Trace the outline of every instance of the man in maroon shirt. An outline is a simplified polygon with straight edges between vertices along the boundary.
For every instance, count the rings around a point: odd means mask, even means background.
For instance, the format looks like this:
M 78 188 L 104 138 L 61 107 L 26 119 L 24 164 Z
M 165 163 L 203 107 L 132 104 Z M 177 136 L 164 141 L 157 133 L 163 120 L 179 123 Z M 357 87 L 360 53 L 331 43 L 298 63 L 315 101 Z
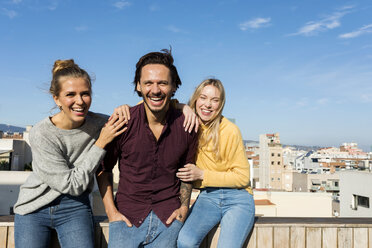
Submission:
M 137 63 L 134 83 L 136 92 L 143 98 L 143 103 L 130 108 L 130 120 L 127 126 L 127 130 L 107 147 L 107 153 L 103 162 L 97 173 L 97 179 L 105 208 L 110 223 L 109 230 L 109 247 L 176 247 L 177 236 L 187 215 L 191 195 L 192 185 L 180 181 L 176 176 L 177 169 L 187 164 L 195 162 L 195 156 L 197 145 L 197 133 L 185 132 L 183 127 L 184 117 L 182 113 L 174 108 L 170 103 L 171 98 L 181 83 L 177 70 L 173 63 L 173 58 L 168 50 L 161 52 L 154 52 L 144 55 Z M 118 160 L 120 175 L 118 190 L 114 201 L 112 182 L 112 169 Z

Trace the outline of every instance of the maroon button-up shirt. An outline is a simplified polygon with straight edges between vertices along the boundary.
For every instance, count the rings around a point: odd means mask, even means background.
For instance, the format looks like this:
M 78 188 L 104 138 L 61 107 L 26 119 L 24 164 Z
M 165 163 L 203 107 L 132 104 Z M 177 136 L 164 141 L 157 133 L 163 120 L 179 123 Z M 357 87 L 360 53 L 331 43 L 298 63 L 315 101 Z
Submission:
M 178 169 L 188 163 L 195 163 L 195 156 L 198 138 L 195 132 L 189 133 L 184 130 L 183 126 L 184 116 L 180 111 L 174 109 L 170 106 L 166 118 L 166 123 L 158 140 L 157 140 L 149 127 L 143 103 L 129 109 L 131 118 L 128 124 L 128 129 L 108 146 L 106 155 L 99 170 L 111 172 L 118 159 L 120 174 L 118 190 L 115 199 L 115 203 L 119 211 L 129 219 L 138 228 L 152 209 L 164 224 L 174 210 L 180 207 L 179 193 L 180 189 L 180 180 L 175 176 Z

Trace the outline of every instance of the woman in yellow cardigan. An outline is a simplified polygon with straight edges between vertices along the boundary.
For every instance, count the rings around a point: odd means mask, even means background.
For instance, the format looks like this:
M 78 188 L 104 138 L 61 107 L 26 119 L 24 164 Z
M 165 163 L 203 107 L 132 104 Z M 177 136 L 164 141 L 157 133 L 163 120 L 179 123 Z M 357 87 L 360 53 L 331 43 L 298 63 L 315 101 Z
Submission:
M 179 234 L 178 243 L 178 248 L 191 247 L 199 247 L 203 239 L 214 226 L 220 222 L 221 230 L 218 242 L 218 247 L 242 247 L 254 223 L 255 207 L 250 182 L 250 170 L 239 128 L 234 124 L 221 115 L 225 102 L 225 92 L 222 83 L 216 79 L 207 79 L 197 87 L 189 103 L 191 109 L 195 111 L 201 123 L 201 131 L 196 165 L 188 164 L 176 174 L 182 181 L 189 182 L 194 181 L 194 187 L 200 188 L 201 192 L 191 209 L 189 216 Z

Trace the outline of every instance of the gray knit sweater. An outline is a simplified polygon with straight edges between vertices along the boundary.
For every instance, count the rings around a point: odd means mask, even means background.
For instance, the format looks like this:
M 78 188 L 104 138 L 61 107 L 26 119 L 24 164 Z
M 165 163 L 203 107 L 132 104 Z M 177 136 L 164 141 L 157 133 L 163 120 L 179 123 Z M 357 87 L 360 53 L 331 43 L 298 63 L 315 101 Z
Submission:
M 107 116 L 97 114 L 89 112 L 84 123 L 81 127 L 75 129 L 67 130 L 60 129 L 53 125 L 49 117 L 36 124 L 31 130 L 29 136 L 33 159 L 32 163 L 33 171 L 26 181 L 21 187 L 18 199 L 14 207 L 14 212 L 21 215 L 30 213 L 50 203 L 62 194 L 68 194 L 76 196 L 81 194 L 87 190 L 91 192 L 94 183 L 93 176 L 101 160 L 105 154 L 105 150 L 98 147 L 94 144 L 100 133 L 101 128 L 107 120 Z

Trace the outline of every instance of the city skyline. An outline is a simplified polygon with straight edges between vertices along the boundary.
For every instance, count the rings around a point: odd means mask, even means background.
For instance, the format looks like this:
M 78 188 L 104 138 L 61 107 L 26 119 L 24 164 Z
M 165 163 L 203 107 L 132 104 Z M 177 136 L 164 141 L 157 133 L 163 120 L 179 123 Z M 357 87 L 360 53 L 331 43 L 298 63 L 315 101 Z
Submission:
M 92 111 L 110 114 L 115 106 L 125 103 L 133 105 L 139 101 L 132 84 L 136 62 L 143 54 L 172 46 L 174 56 L 183 84 L 174 96 L 186 103 L 197 84 L 211 75 L 222 80 L 226 88 L 227 98 L 224 115 L 235 119 L 245 140 L 257 140 L 260 134 L 280 132 L 284 144 L 339 146 L 345 142 L 355 142 L 367 152 L 372 144 L 372 119 L 369 114 L 372 106 L 372 18 L 370 14 L 372 5 L 363 1 L 324 1 L 318 0 L 309 2 L 287 1 L 216 1 L 140 1 L 65 1 L 8 0 L 0 2 L 0 84 L 0 123 L 18 126 L 32 125 L 56 111 L 50 112 L 54 105 L 51 96 L 47 94 L 53 63 L 56 59 L 72 59 L 94 76 Z

